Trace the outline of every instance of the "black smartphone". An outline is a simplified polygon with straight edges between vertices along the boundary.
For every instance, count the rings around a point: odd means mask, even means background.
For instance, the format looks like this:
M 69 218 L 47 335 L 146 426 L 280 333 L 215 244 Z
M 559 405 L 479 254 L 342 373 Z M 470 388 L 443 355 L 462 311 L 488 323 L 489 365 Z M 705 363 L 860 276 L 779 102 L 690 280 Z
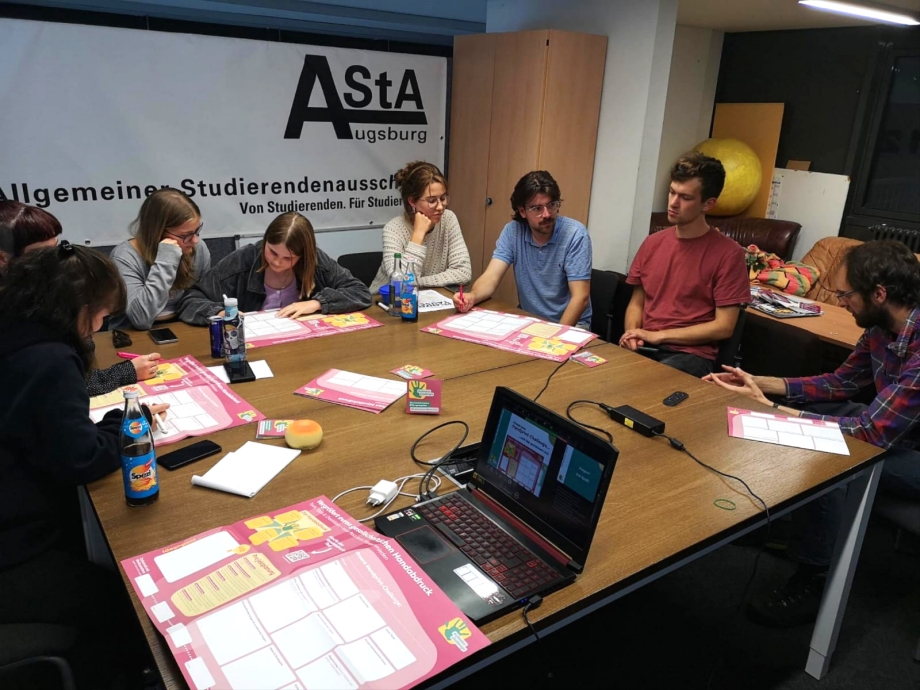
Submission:
M 157 465 L 168 470 L 173 470 L 217 453 L 223 449 L 217 444 L 208 440 L 203 440 L 180 449 L 162 455 L 157 458 Z
M 223 364 L 231 384 L 245 382 L 254 381 L 256 377 L 247 361 L 241 361 L 239 362 L 227 362 Z
M 149 335 L 154 342 L 159 345 L 164 344 L 176 343 L 178 340 L 177 336 L 168 328 L 157 328 L 148 331 Z

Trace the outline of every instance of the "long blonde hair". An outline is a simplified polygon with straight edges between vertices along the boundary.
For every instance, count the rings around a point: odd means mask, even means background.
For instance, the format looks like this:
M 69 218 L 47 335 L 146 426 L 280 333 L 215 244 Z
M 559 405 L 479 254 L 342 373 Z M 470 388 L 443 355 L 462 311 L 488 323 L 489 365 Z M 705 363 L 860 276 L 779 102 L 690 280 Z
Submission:
M 200 210 L 193 200 L 181 191 L 171 188 L 161 188 L 145 199 L 136 218 L 131 225 L 139 253 L 149 267 L 154 264 L 164 230 L 178 227 L 194 218 L 201 218 Z M 174 289 L 184 290 L 192 286 L 197 278 L 194 274 L 194 251 L 188 254 L 183 253 L 173 285 Z
M 268 227 L 263 237 L 261 248 L 260 264 L 258 272 L 264 272 L 268 266 L 265 257 L 265 248 L 267 244 L 282 244 L 295 256 L 300 258 L 300 271 L 294 271 L 300 282 L 300 297 L 305 298 L 312 294 L 315 284 L 315 275 L 317 263 L 317 252 L 313 227 L 310 221 L 304 216 L 296 212 L 287 212 L 276 217 Z

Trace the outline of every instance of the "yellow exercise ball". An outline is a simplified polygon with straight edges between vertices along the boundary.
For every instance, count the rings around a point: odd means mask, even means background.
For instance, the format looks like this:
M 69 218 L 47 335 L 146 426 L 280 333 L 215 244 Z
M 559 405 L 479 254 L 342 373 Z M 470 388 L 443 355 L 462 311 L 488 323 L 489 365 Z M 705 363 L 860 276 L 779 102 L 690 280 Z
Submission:
M 725 186 L 716 204 L 708 213 L 717 216 L 731 216 L 741 213 L 751 204 L 761 188 L 762 178 L 761 164 L 755 152 L 745 143 L 736 139 L 712 139 L 703 141 L 694 147 L 696 151 L 720 160 L 726 172 Z

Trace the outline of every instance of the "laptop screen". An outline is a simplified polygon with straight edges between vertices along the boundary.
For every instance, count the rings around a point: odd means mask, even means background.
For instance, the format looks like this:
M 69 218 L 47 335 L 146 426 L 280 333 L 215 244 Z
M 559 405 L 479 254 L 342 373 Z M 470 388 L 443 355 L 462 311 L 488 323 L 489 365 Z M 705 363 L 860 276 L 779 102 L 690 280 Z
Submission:
M 582 565 L 591 542 L 617 456 L 616 449 L 579 426 L 508 389 L 497 388 L 482 440 L 473 483 Z

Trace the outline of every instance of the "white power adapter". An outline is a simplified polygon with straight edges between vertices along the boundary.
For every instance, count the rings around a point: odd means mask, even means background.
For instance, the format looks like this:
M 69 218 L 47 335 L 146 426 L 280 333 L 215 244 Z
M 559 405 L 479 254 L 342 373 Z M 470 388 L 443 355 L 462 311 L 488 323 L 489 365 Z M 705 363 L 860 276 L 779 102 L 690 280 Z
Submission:
M 386 480 L 379 480 L 370 491 L 366 503 L 375 506 L 379 506 L 392 500 L 397 494 L 399 489 L 398 485 L 394 482 Z

